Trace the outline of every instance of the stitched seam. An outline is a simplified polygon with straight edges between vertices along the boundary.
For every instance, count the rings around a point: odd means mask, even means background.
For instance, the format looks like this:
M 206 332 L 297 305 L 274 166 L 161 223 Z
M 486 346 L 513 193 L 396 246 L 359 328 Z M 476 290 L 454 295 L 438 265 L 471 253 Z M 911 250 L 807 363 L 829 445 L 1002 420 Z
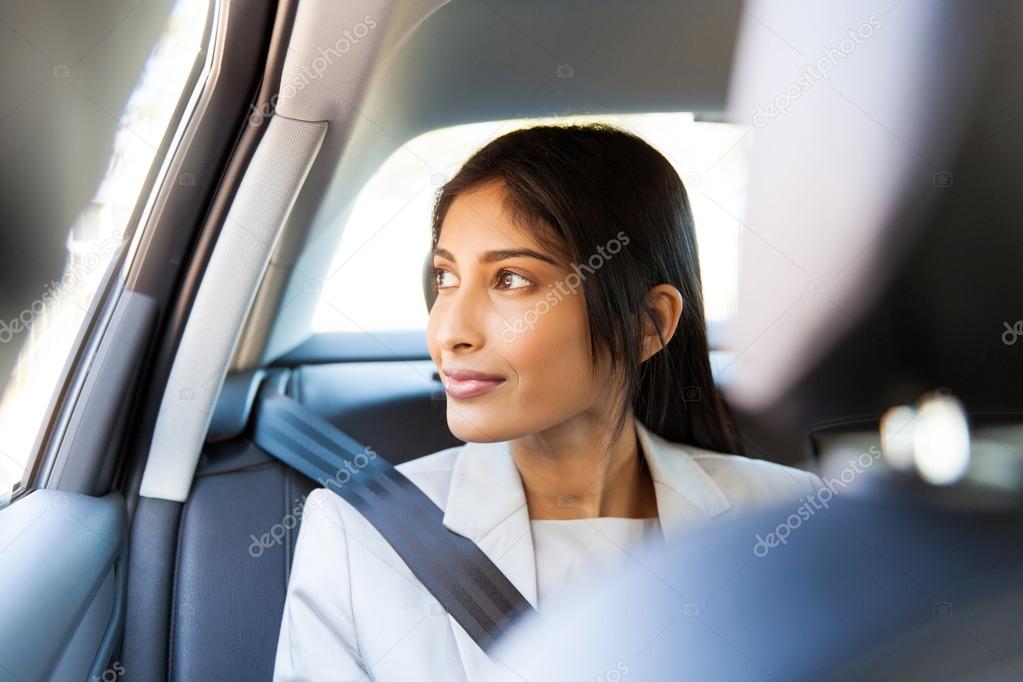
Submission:
M 284 545 L 284 584 L 286 593 L 290 577 L 291 553 L 291 546 L 293 531 L 285 526 L 286 538 Z M 291 475 L 289 467 L 284 467 L 284 518 L 290 513 L 289 503 L 291 488 Z M 297 523 L 295 527 L 299 527 Z
M 270 460 L 265 462 L 261 462 L 240 466 L 235 468 L 218 471 L 197 473 L 195 478 L 218 476 L 243 472 L 247 472 L 259 470 L 266 468 L 275 464 L 275 460 Z
M 168 681 L 174 679 L 172 674 L 174 659 L 174 645 L 178 588 L 178 579 L 180 572 L 180 554 L 183 529 L 190 506 L 187 501 L 182 506 L 177 529 L 175 546 L 174 569 L 172 577 L 171 596 L 169 607 L 170 615 L 166 671 Z
M 359 641 L 358 628 L 355 617 L 352 584 L 352 565 L 348 539 L 348 535 L 347 528 L 344 522 L 344 515 L 342 510 L 338 509 L 338 516 L 342 527 L 345 546 L 346 561 L 348 566 L 348 602 L 353 632 L 355 639 L 355 648 L 361 665 L 364 665 L 364 659 Z M 328 494 L 335 494 L 328 490 Z
M 528 507 L 528 503 L 524 503 L 516 508 L 503 518 L 488 532 L 478 540 L 474 540 L 477 544 L 485 542 L 489 537 L 499 529 L 511 518 L 523 509 Z
M 731 460 L 736 459 L 754 461 L 768 461 L 765 460 L 750 458 L 739 455 L 727 454 L 708 453 L 706 454 L 689 454 L 694 459 L 700 459 Z

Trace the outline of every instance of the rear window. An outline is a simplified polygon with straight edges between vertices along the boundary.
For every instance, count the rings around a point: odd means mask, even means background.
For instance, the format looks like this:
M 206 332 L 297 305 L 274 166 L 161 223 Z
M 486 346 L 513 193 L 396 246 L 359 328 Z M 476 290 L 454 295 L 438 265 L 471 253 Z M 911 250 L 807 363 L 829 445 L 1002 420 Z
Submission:
M 735 314 L 740 236 L 745 205 L 749 132 L 746 126 L 699 120 L 691 113 L 644 114 L 561 117 L 550 119 L 522 119 L 455 126 L 428 132 L 408 142 L 386 160 L 359 193 L 322 289 L 312 325 L 315 332 L 424 330 L 428 316 L 422 292 L 422 266 L 430 245 L 432 205 L 437 191 L 475 150 L 505 132 L 533 125 L 605 122 L 633 132 L 662 152 L 674 165 L 687 188 L 696 222 L 708 322 L 723 323 Z

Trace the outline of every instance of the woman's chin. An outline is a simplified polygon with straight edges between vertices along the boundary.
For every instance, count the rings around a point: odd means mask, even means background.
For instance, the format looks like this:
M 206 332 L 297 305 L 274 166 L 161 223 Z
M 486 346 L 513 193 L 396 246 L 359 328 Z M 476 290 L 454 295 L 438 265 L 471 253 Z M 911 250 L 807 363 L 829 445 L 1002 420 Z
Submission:
M 447 417 L 448 427 L 452 434 L 461 441 L 479 443 L 502 442 L 509 439 L 508 434 L 508 420 L 500 418 L 499 411 L 469 409 L 459 406 L 454 409 L 449 404 Z

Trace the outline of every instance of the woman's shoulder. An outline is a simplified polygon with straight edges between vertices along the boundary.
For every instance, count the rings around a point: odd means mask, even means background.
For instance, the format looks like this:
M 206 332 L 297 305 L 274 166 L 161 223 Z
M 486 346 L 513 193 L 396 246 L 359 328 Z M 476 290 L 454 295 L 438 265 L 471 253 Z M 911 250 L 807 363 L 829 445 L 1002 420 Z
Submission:
M 816 493 L 823 485 L 819 477 L 810 471 L 765 460 L 707 450 L 684 444 L 685 451 L 700 466 L 731 501 L 766 502 L 782 499 L 793 499 Z
M 425 493 L 436 505 L 444 510 L 456 461 L 465 445 L 459 445 L 439 451 L 399 464 L 395 468 L 403 474 Z

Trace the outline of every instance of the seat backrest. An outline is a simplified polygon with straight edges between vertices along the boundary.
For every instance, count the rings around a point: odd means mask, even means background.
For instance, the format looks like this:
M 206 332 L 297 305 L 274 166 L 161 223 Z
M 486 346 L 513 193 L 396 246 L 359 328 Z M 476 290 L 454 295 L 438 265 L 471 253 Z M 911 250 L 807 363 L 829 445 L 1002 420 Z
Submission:
M 301 507 L 306 495 L 319 485 L 253 446 L 244 433 L 259 380 L 275 381 L 289 395 L 395 464 L 459 444 L 447 429 L 443 397 L 436 394 L 432 362 L 401 363 L 359 362 L 306 366 L 264 373 L 252 372 L 229 377 L 211 424 L 210 437 L 202 455 L 193 486 L 182 513 L 174 569 L 168 669 L 170 680 L 271 680 L 292 557 L 301 524 Z
M 447 426 L 445 393 L 433 363 L 429 360 L 388 362 L 348 362 L 301 366 L 293 370 L 287 393 L 308 409 L 367 446 L 395 465 L 444 449 L 461 444 L 450 432 Z
M 301 507 L 305 498 L 318 484 L 263 453 L 251 444 L 239 439 L 208 446 L 180 521 L 174 580 L 168 666 L 170 680 L 271 680 L 291 561 L 301 522 Z

